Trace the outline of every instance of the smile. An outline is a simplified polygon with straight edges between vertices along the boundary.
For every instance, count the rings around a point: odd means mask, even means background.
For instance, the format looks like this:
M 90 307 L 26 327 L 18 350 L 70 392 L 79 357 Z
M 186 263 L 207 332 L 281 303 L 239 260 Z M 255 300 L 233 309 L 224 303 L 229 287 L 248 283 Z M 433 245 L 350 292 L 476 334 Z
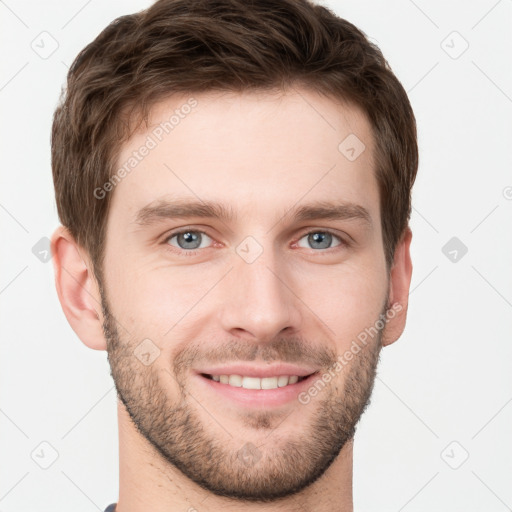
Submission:
M 240 387 L 253 390 L 265 390 L 281 388 L 297 383 L 309 377 L 310 376 L 300 376 L 294 375 L 288 376 L 284 375 L 259 378 L 259 377 L 244 376 L 235 374 L 231 375 L 215 375 L 201 374 L 205 377 L 229 386 L 236 387 Z

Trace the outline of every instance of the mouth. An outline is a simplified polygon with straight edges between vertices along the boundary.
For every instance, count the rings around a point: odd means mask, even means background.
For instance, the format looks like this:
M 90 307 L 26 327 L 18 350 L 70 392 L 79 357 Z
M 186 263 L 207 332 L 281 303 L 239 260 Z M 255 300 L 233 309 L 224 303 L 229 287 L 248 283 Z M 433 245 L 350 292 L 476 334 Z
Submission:
M 236 374 L 228 375 L 214 375 L 202 373 L 200 375 L 208 379 L 233 387 L 255 390 L 266 390 L 282 388 L 304 381 L 313 375 L 318 372 L 314 372 L 306 376 L 290 375 L 284 375 L 264 377 L 245 376 Z
M 270 375 L 263 377 L 251 376 L 236 374 L 196 373 L 200 385 L 207 395 L 211 395 L 213 399 L 221 399 L 220 405 L 224 407 L 226 402 L 246 408 L 263 408 L 267 409 L 277 407 L 296 402 L 300 404 L 298 398 L 300 393 L 308 389 L 320 372 L 316 371 L 305 375 Z

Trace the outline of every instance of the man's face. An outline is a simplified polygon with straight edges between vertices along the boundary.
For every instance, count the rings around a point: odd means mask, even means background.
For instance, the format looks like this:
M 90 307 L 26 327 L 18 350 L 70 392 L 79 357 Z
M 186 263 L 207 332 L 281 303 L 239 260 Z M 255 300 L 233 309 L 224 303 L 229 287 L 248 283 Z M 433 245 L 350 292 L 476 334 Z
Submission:
M 372 338 L 350 359 L 332 369 L 362 332 L 374 326 L 388 304 L 388 281 L 382 239 L 378 189 L 372 159 L 374 146 L 368 122 L 358 110 L 304 90 L 279 96 L 264 94 L 194 94 L 198 104 L 165 135 L 157 128 L 186 103 L 187 97 L 169 99 L 153 108 L 149 130 L 137 133 L 123 148 L 117 165 L 121 167 L 143 146 L 154 146 L 115 188 L 107 225 L 103 289 L 104 328 L 108 343 L 108 355 L 118 394 L 131 418 L 157 454 L 203 488 L 220 495 L 260 502 L 286 496 L 304 489 L 324 473 L 351 437 L 370 395 L 380 348 L 380 333 Z M 193 215 L 182 217 L 167 207 L 178 202 L 219 203 L 233 218 Z M 295 215 L 298 208 L 319 204 L 341 207 L 339 216 Z M 366 147 L 359 157 L 339 144 L 354 133 Z M 285 376 L 301 376 L 298 382 L 286 381 Z M 254 385 L 276 389 L 245 389 Z M 321 379 L 331 368 L 331 379 Z M 317 393 L 308 391 L 317 384 Z

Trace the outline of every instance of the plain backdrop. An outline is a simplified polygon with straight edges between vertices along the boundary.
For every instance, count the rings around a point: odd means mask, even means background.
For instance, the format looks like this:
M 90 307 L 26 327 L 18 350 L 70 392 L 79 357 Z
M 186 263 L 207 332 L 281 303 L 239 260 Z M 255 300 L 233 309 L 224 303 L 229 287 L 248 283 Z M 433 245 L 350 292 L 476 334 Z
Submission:
M 407 328 L 400 341 L 383 350 L 371 406 L 364 415 L 356 433 L 354 467 L 354 502 L 356 511 L 504 511 L 512 508 L 512 269 L 512 70 L 512 0 L 455 1 L 393 0 L 387 2 L 348 0 L 323 3 L 356 25 L 379 45 L 410 97 L 419 129 L 420 167 L 413 195 L 412 248 L 414 267 Z M 2 228 L 0 274 L 0 443 L 0 511 L 99 511 L 118 498 L 118 450 L 116 396 L 105 353 L 87 349 L 69 327 L 56 296 L 52 264 L 45 256 L 45 241 L 58 225 L 50 165 L 50 131 L 52 116 L 69 66 L 78 52 L 116 17 L 148 7 L 148 0 L 113 1 L 79 0 L 42 2 L 5 0 L 0 2 L 1 67 L 0 71 L 1 143 L 0 223 Z

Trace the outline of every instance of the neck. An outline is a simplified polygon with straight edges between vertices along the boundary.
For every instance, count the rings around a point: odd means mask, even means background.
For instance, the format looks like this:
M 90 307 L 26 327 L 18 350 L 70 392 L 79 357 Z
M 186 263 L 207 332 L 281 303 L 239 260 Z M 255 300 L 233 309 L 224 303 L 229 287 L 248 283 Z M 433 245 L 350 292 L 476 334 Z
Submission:
M 164 460 L 148 441 L 136 429 L 122 403 L 118 401 L 119 437 L 119 497 L 116 512 L 200 512 L 295 512 L 299 510 L 303 512 L 353 512 L 352 486 L 353 442 L 346 443 L 338 456 L 327 470 L 317 481 L 301 492 L 270 503 L 258 503 L 242 501 L 218 496 L 203 489 L 185 476 L 171 464 Z

